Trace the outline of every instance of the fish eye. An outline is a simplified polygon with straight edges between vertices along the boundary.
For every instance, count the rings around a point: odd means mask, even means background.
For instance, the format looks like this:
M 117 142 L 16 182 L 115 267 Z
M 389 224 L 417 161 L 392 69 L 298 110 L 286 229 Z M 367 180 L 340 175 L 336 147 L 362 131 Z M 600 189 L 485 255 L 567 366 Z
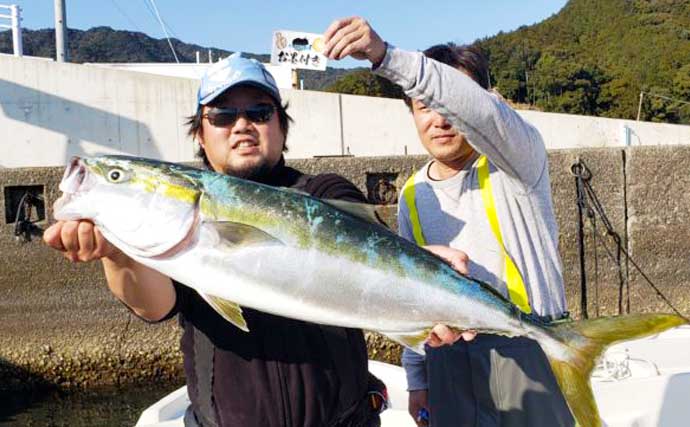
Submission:
M 109 182 L 116 183 L 122 181 L 125 177 L 125 172 L 120 169 L 111 169 L 107 174 L 107 178 Z

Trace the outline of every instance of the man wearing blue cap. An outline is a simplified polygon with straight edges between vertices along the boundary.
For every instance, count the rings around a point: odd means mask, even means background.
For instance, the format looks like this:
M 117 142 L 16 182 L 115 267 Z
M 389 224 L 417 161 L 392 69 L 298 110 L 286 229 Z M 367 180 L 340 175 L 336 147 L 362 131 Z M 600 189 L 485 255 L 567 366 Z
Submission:
M 367 371 L 367 350 L 362 332 L 358 330 L 318 325 L 280 317 L 244 308 L 243 313 L 252 332 L 246 333 L 229 325 L 193 290 L 132 260 L 106 241 L 96 227 L 88 221 L 59 222 L 46 231 L 44 238 L 49 245 L 61 250 L 73 261 L 102 260 L 109 288 L 133 313 L 149 322 L 159 322 L 177 315 L 184 330 L 181 343 L 191 405 L 185 416 L 185 426 L 375 426 L 379 424 L 377 410 L 370 396 L 370 390 L 382 391 L 383 385 Z M 199 144 L 199 155 L 208 169 L 270 185 L 299 189 L 317 197 L 365 202 L 365 198 L 355 186 L 340 176 L 332 174 L 309 176 L 286 166 L 282 154 L 287 148 L 285 143 L 291 119 L 287 113 L 274 79 L 259 62 L 234 54 L 210 67 L 202 79 L 198 94 L 197 112 L 188 119 L 189 133 Z

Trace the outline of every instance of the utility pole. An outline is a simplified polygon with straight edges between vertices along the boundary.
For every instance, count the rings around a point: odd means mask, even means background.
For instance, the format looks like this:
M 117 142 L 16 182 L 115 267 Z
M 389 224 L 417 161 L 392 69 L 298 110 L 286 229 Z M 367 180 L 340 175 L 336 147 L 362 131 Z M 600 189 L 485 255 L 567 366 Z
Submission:
M 644 92 L 642 91 L 641 90 L 640 95 L 638 110 L 637 117 L 637 121 L 640 121 L 643 103 Z
M 23 54 L 22 36 L 21 25 L 21 8 L 17 5 L 0 5 L 0 9 L 9 9 L 10 15 L 1 14 L 0 18 L 6 18 L 11 21 L 10 25 L 0 24 L 0 28 L 11 28 L 13 41 L 13 52 L 14 56 L 22 56 Z
M 13 52 L 15 56 L 22 56 L 23 54 L 22 34 L 21 27 L 21 8 L 17 5 L 12 5 L 11 8 L 12 24 L 13 46 Z
M 67 50 L 68 46 L 67 37 L 66 10 L 65 5 L 65 0 L 54 0 L 55 16 L 56 53 L 56 62 L 68 62 L 69 58 Z

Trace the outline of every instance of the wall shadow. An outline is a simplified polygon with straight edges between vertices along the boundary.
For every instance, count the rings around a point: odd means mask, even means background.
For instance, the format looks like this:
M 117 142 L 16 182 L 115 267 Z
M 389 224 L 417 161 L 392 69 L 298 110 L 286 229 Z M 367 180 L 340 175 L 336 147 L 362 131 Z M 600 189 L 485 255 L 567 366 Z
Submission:
M 46 92 L 5 80 L 0 79 L 0 120 L 4 119 L 18 121 L 41 129 L 58 133 L 64 136 L 68 142 L 61 158 L 67 163 L 72 156 L 87 155 L 86 146 L 92 144 L 134 155 L 145 157 L 160 158 L 161 153 L 155 142 L 148 126 L 142 122 L 130 119 L 93 106 L 77 102 Z M 17 141 L 3 141 L 7 144 L 19 144 L 24 138 L 20 135 L 11 135 Z M 0 168 L 7 166 L 0 164 Z M 118 89 L 113 87 L 113 91 Z
M 39 377 L 13 365 L 6 360 L 0 359 L 0 378 L 12 378 L 0 384 L 0 427 L 37 426 L 64 427 L 123 426 L 131 426 L 135 424 L 144 409 L 184 384 L 180 381 L 164 381 L 123 386 L 104 386 L 89 388 L 62 388 L 47 382 Z M 9 377 L 5 374 L 11 374 L 16 376 Z
M 0 358 L 0 376 L 3 380 L 0 383 L 0 420 L 0 424 L 13 421 L 13 415 L 25 411 L 33 404 L 42 400 L 45 395 L 55 391 L 57 387 L 37 375 L 15 365 L 4 359 Z

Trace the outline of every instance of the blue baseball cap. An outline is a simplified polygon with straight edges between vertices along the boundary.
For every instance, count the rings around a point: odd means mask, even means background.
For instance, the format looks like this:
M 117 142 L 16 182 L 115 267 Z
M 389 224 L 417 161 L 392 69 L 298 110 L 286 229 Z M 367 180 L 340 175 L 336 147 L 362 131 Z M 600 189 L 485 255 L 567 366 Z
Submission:
M 249 58 L 243 56 L 242 52 L 236 52 L 228 57 L 210 66 L 202 77 L 200 86 L 198 92 L 198 105 L 206 105 L 230 88 L 240 85 L 251 85 L 267 91 L 279 104 L 281 101 L 280 93 L 274 78 L 259 61 Z

